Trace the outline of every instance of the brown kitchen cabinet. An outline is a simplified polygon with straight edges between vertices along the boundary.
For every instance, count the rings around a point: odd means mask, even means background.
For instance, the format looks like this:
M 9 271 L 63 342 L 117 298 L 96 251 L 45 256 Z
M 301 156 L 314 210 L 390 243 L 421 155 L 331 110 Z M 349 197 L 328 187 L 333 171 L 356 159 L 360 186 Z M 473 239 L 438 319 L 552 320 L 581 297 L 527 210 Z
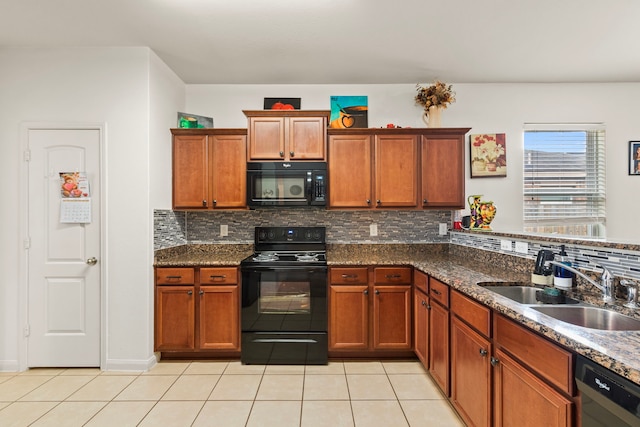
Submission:
M 156 271 L 156 294 L 155 347 L 156 351 L 169 352 L 196 353 L 204 351 L 226 351 L 230 354 L 240 350 L 240 289 L 237 267 L 193 268 L 174 268 L 158 267 Z
M 354 351 L 367 352 L 412 350 L 412 334 L 411 323 L 412 319 L 411 290 L 412 269 L 408 267 L 332 267 L 330 271 L 329 314 L 329 351 Z
M 303 160 L 321 161 L 326 159 L 326 137 L 327 121 L 331 111 L 319 110 L 259 110 L 255 111 L 243 110 L 248 119 L 248 147 L 247 156 L 250 161 L 292 161 Z
M 421 142 L 421 203 L 424 208 L 430 207 L 465 208 L 465 200 L 464 137 L 463 133 L 456 135 L 423 135 Z
M 405 128 L 401 129 L 329 129 L 328 132 L 329 208 L 387 208 L 410 209 L 435 208 L 460 208 L 464 206 L 464 137 L 469 128 L 414 129 Z
M 414 274 L 414 305 L 413 309 L 414 315 L 413 331 L 414 337 L 414 352 L 425 368 L 428 369 L 428 350 L 429 328 L 429 308 L 428 285 L 428 275 L 415 269 Z
M 173 209 L 230 209 L 246 207 L 246 129 L 172 129 L 173 139 Z
M 430 299 L 429 312 L 429 372 L 436 383 L 444 393 L 449 397 L 450 393 L 449 374 L 450 376 L 449 327 L 449 287 L 440 281 L 432 277 L 429 277 L 429 295 Z

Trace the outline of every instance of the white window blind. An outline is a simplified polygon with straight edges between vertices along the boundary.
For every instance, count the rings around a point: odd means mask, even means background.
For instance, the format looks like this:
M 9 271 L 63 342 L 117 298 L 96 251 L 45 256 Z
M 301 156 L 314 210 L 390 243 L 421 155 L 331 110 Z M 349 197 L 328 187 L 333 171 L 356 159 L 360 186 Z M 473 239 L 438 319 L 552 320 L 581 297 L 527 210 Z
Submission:
M 523 171 L 524 189 L 524 232 L 600 238 L 605 238 L 605 152 L 604 147 L 605 137 L 604 126 L 591 124 L 583 125 L 527 124 L 524 133 L 524 167 Z

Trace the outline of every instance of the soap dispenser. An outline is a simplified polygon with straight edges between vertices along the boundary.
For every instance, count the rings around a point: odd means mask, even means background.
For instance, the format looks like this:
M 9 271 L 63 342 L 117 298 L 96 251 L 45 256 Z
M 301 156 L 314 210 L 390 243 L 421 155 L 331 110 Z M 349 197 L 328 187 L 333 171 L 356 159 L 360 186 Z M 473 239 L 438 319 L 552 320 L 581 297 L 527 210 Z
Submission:
M 572 272 L 557 265 L 554 265 L 554 277 L 553 281 L 556 288 L 565 289 L 570 289 L 573 285 L 574 274 Z M 569 260 L 565 249 L 565 245 L 561 245 L 559 256 L 557 257 L 557 261 L 568 266 L 572 266 Z

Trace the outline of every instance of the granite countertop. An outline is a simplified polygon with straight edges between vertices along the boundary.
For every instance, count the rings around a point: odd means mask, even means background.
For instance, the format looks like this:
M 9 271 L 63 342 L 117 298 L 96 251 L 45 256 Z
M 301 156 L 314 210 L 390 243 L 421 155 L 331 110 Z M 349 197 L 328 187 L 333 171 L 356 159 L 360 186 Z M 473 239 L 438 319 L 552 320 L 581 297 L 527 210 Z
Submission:
M 458 255 L 450 255 L 446 251 L 413 249 L 407 244 L 407 249 L 401 251 L 368 249 L 356 250 L 339 247 L 339 251 L 328 252 L 328 265 L 409 265 L 447 284 L 451 287 L 483 304 L 571 350 L 588 358 L 640 385 L 640 331 L 603 331 L 574 326 L 554 319 L 534 310 L 530 306 L 521 304 L 484 288 L 478 283 L 489 282 L 493 284 L 523 282 L 530 283 L 530 270 L 524 271 L 502 265 L 495 265 L 479 262 L 475 259 Z M 625 312 L 638 318 L 640 313 Z M 621 311 L 620 307 L 615 307 L 616 311 Z M 588 299 L 589 304 L 595 302 Z
M 373 245 L 329 244 L 327 248 L 327 261 L 329 265 L 405 265 L 412 266 L 441 281 L 460 292 L 573 351 L 586 357 L 640 385 L 640 331 L 602 331 L 574 326 L 561 322 L 482 287 L 478 283 L 489 282 L 502 282 L 506 284 L 517 282 L 529 283 L 532 261 L 527 259 L 528 265 L 514 257 L 493 258 L 488 252 L 470 248 L 462 249 L 451 255 L 448 244 L 403 244 Z M 173 267 L 237 265 L 253 252 L 253 244 L 192 244 L 156 251 L 154 261 L 155 267 Z M 581 295 L 586 302 L 598 304 L 600 299 L 597 294 Z M 609 307 L 640 319 L 640 313 L 627 311 L 620 306 Z M 517 261 L 520 265 L 511 264 L 512 259 Z

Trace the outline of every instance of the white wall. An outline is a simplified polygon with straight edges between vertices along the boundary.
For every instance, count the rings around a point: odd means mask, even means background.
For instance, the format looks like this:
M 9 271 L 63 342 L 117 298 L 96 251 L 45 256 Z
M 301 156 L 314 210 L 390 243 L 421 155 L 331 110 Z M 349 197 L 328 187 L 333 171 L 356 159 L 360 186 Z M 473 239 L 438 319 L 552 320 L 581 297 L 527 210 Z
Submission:
M 150 100 L 173 104 L 179 96 L 163 96 L 158 84 L 172 74 L 158 66 L 155 56 L 146 48 L 85 49 L 0 49 L 0 176 L 5 184 L 2 191 L 0 231 L 0 268 L 4 275 L 0 283 L 0 370 L 17 366 L 23 339 L 19 333 L 26 319 L 18 319 L 19 260 L 21 253 L 19 238 L 19 191 L 25 188 L 18 183 L 21 164 L 20 147 L 20 126 L 22 122 L 100 123 L 106 124 L 105 149 L 106 181 L 103 185 L 106 194 L 105 215 L 102 219 L 106 225 L 106 252 L 102 255 L 106 268 L 106 277 L 103 283 L 107 294 L 106 368 L 140 369 L 154 362 L 152 350 L 153 326 L 150 322 L 153 300 L 149 298 L 153 283 L 150 267 L 153 257 L 151 242 L 152 214 L 150 195 L 152 173 L 158 175 L 157 169 L 150 171 L 150 136 L 157 137 L 159 128 L 175 127 L 175 115 L 170 122 L 157 106 L 150 112 Z M 161 157 L 167 159 L 169 147 L 164 145 Z M 175 80 L 170 78 L 173 93 L 178 92 Z M 178 105 L 170 105 L 171 110 L 177 110 Z
M 628 140 L 640 140 L 640 108 L 637 100 L 640 95 L 640 83 L 610 84 L 454 84 L 458 100 L 443 112 L 443 127 L 472 127 L 471 133 L 507 133 L 507 178 L 470 178 L 468 163 L 469 149 L 467 143 L 466 194 L 483 194 L 485 200 L 494 200 L 499 212 L 491 226 L 497 231 L 520 233 L 522 229 L 522 188 L 523 124 L 537 122 L 566 123 L 604 122 L 606 127 L 607 185 L 607 238 L 612 241 L 637 243 L 640 239 L 640 228 L 629 226 L 629 218 L 640 210 L 640 198 L 636 196 L 640 187 L 640 176 L 628 176 Z M 241 109 L 262 109 L 263 97 L 302 97 L 302 109 L 329 109 L 329 96 L 334 95 L 367 95 L 369 103 L 369 127 L 381 127 L 390 122 L 403 127 L 424 127 L 421 108 L 413 103 L 416 85 L 187 85 L 187 112 L 214 117 L 214 127 L 246 127 L 246 119 Z

